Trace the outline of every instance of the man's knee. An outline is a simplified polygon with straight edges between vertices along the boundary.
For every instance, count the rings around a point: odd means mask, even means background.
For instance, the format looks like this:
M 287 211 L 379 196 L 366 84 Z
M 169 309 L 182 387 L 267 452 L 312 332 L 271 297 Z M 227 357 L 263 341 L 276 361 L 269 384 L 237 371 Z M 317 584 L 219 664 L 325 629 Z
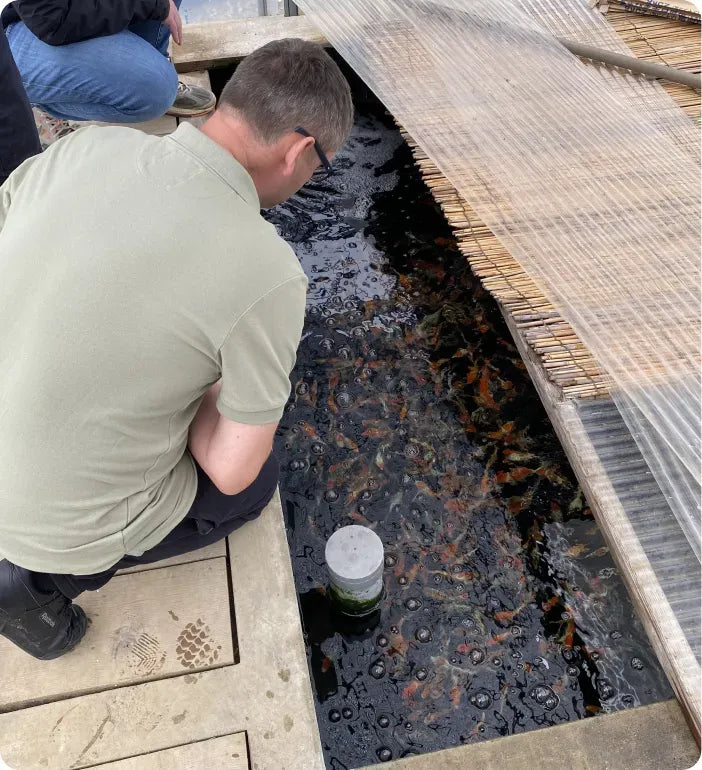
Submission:
M 126 86 L 122 111 L 125 122 L 140 122 L 155 119 L 163 115 L 172 106 L 177 94 L 178 81 L 176 72 L 171 63 L 154 49 L 153 55 L 149 57 L 151 61 L 146 65 L 139 67 L 123 80 Z

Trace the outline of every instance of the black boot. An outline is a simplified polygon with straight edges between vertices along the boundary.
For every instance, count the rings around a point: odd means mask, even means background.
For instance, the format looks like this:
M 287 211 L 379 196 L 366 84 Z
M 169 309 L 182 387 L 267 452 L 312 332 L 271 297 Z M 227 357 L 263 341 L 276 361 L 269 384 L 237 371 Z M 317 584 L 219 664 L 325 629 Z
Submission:
M 87 618 L 83 610 L 60 592 L 40 590 L 32 578 L 33 573 L 2 559 L 0 563 L 0 634 L 34 657 L 43 660 L 56 658 L 72 650 L 84 636 L 87 628 Z

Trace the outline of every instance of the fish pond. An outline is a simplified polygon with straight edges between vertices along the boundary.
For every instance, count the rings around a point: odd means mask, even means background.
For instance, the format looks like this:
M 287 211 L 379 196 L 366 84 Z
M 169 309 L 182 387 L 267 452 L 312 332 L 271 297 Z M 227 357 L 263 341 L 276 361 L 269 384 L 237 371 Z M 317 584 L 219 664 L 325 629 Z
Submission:
M 293 199 L 267 214 L 296 252 L 309 279 L 307 315 L 288 404 L 275 441 L 281 464 L 281 492 L 321 734 L 328 768 L 341 770 L 558 724 L 669 698 L 673 695 L 649 645 L 599 531 L 494 301 L 472 276 L 394 124 L 372 100 L 360 101 L 353 135 L 334 161 L 335 175 L 325 181 L 312 181 Z M 323 552 L 327 539 L 336 529 L 349 523 L 371 527 L 385 546 L 385 593 L 378 615 L 354 625 L 331 612 Z

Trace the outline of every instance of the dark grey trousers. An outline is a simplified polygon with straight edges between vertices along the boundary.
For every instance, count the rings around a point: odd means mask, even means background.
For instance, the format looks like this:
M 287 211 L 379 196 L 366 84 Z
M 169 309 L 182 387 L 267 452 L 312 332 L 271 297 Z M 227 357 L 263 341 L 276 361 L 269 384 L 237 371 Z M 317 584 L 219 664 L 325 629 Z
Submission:
M 140 556 L 125 556 L 109 570 L 91 575 L 77 575 L 35 572 L 16 567 L 15 574 L 27 586 L 31 586 L 43 593 L 57 590 L 72 600 L 82 592 L 101 588 L 113 577 L 117 570 L 141 564 L 151 563 L 199 549 L 225 538 L 244 523 L 258 516 L 271 499 L 277 487 L 280 467 L 272 453 L 264 464 L 256 480 L 246 489 L 236 495 L 226 495 L 219 491 L 202 469 L 198 466 L 198 485 L 195 498 L 187 515 L 160 543 Z M 0 606 L 2 606 L 2 585 L 0 585 Z M 29 591 L 26 595 L 31 602 Z M 36 605 L 30 604 L 29 609 Z

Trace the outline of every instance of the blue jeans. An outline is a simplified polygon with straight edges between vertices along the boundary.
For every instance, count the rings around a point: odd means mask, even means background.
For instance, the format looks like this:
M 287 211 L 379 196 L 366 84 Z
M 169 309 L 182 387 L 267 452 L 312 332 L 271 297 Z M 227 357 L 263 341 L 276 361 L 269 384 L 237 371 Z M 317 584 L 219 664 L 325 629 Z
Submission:
M 51 46 L 41 41 L 21 22 L 11 24 L 5 32 L 30 102 L 57 118 L 111 122 L 140 122 L 156 118 L 164 114 L 172 105 L 177 91 L 177 74 L 167 55 L 170 33 L 165 24 L 157 21 L 137 22 L 115 35 L 94 38 L 62 46 Z

